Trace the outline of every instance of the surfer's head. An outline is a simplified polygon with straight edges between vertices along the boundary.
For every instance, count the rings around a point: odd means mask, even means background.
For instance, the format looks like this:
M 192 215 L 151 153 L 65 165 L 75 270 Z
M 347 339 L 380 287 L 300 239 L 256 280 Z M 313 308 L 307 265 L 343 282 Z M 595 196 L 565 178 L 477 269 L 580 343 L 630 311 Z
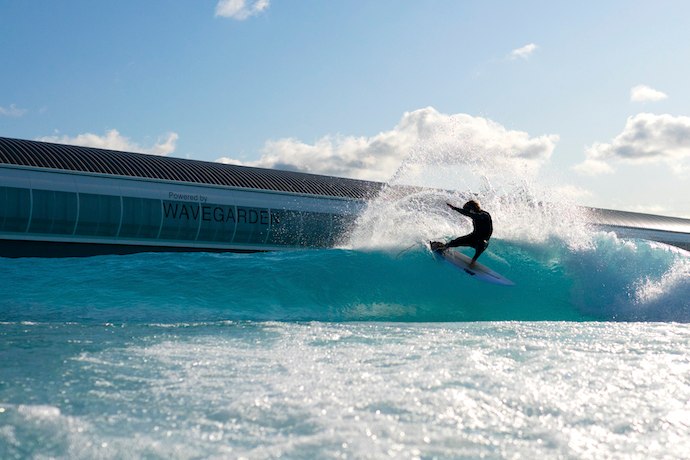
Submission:
M 470 200 L 463 205 L 463 209 L 467 211 L 479 212 L 481 209 L 479 203 L 475 200 Z

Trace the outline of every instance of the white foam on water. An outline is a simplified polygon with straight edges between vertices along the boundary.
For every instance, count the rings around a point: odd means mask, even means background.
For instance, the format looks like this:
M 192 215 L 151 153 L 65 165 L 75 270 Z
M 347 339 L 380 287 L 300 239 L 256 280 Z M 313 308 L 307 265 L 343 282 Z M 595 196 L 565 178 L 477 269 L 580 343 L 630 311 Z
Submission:
M 72 399 L 80 398 L 79 409 L 39 406 L 18 410 L 10 419 L 16 448 L 35 456 L 79 458 L 120 458 L 124 457 L 343 458 L 511 457 L 542 458 L 682 458 L 690 449 L 687 416 L 690 412 L 688 388 L 690 328 L 682 324 L 538 323 L 482 323 L 445 325 L 244 323 L 177 329 L 144 343 L 116 346 L 92 353 L 95 359 L 74 361 L 83 374 L 79 387 L 66 389 Z M 112 389 L 92 384 L 94 375 L 113 383 Z M 10 439 L 6 413 L 0 435 Z

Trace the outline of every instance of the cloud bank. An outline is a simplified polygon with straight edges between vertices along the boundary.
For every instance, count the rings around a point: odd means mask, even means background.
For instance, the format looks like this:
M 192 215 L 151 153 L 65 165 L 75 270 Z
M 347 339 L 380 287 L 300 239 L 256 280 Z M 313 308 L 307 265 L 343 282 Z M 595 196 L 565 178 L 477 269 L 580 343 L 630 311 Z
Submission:
M 218 16 L 225 17 L 241 21 L 253 16 L 260 14 L 268 8 L 270 4 L 270 0 L 219 0 L 216 6 L 215 15 Z
M 512 167 L 536 170 L 549 159 L 559 138 L 552 134 L 532 138 L 526 132 L 509 130 L 499 124 L 485 118 L 461 114 L 448 115 L 440 113 L 431 107 L 405 113 L 395 128 L 370 137 L 342 136 L 325 136 L 312 144 L 290 138 L 270 141 L 265 144 L 261 157 L 258 161 L 243 162 L 230 158 L 221 158 L 215 161 L 250 166 L 290 170 L 376 181 L 387 181 L 404 165 L 421 165 L 444 166 L 460 165 L 483 166 L 487 168 Z
M 633 102 L 654 102 L 662 100 L 668 97 L 665 93 L 662 92 L 645 85 L 638 85 L 631 88 L 630 95 L 630 100 Z
M 624 130 L 609 143 L 596 143 L 585 151 L 586 160 L 573 168 L 582 173 L 592 175 L 615 172 L 612 163 L 618 161 L 634 164 L 665 163 L 675 174 L 683 174 L 690 169 L 690 117 L 684 116 L 674 116 L 667 114 L 658 115 L 647 113 L 641 113 L 628 118 Z
M 534 52 L 538 47 L 535 43 L 530 43 L 514 50 L 510 54 L 510 58 L 515 60 L 516 59 L 528 59 Z
M 148 147 L 143 147 L 132 141 L 128 138 L 122 135 L 117 130 L 113 129 L 102 136 L 90 133 L 80 134 L 74 137 L 64 136 L 47 136 L 35 139 L 39 141 L 73 145 L 130 152 L 135 152 L 163 156 L 173 153 L 176 147 L 176 142 L 179 137 L 177 133 L 171 132 L 159 138 L 157 142 L 152 146 Z

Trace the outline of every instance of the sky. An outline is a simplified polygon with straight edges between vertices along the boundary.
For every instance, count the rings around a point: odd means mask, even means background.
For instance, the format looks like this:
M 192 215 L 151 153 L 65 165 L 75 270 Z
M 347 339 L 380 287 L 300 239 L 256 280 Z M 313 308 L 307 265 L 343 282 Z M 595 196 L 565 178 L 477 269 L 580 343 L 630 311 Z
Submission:
M 473 164 L 469 173 L 529 182 L 561 192 L 582 205 L 690 218 L 690 3 L 684 0 L 563 2 L 490 0 L 120 0 L 116 2 L 85 0 L 41 1 L 0 0 L 0 136 L 84 145 L 158 155 L 286 169 L 380 181 L 396 180 L 402 167 L 420 163 L 429 178 L 454 165 Z

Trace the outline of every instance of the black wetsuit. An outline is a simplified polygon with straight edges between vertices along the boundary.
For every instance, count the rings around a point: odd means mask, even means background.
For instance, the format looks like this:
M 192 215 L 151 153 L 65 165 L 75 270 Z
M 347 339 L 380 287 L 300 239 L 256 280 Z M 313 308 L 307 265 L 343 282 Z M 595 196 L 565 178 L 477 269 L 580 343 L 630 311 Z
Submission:
M 488 243 L 493 231 L 492 218 L 488 212 L 481 210 L 477 212 L 460 208 L 453 206 L 449 206 L 454 210 L 472 219 L 473 225 L 473 231 L 469 234 L 455 239 L 446 244 L 446 247 L 450 247 L 467 246 L 475 249 L 475 255 L 472 260 L 476 260 L 483 251 L 488 247 Z

